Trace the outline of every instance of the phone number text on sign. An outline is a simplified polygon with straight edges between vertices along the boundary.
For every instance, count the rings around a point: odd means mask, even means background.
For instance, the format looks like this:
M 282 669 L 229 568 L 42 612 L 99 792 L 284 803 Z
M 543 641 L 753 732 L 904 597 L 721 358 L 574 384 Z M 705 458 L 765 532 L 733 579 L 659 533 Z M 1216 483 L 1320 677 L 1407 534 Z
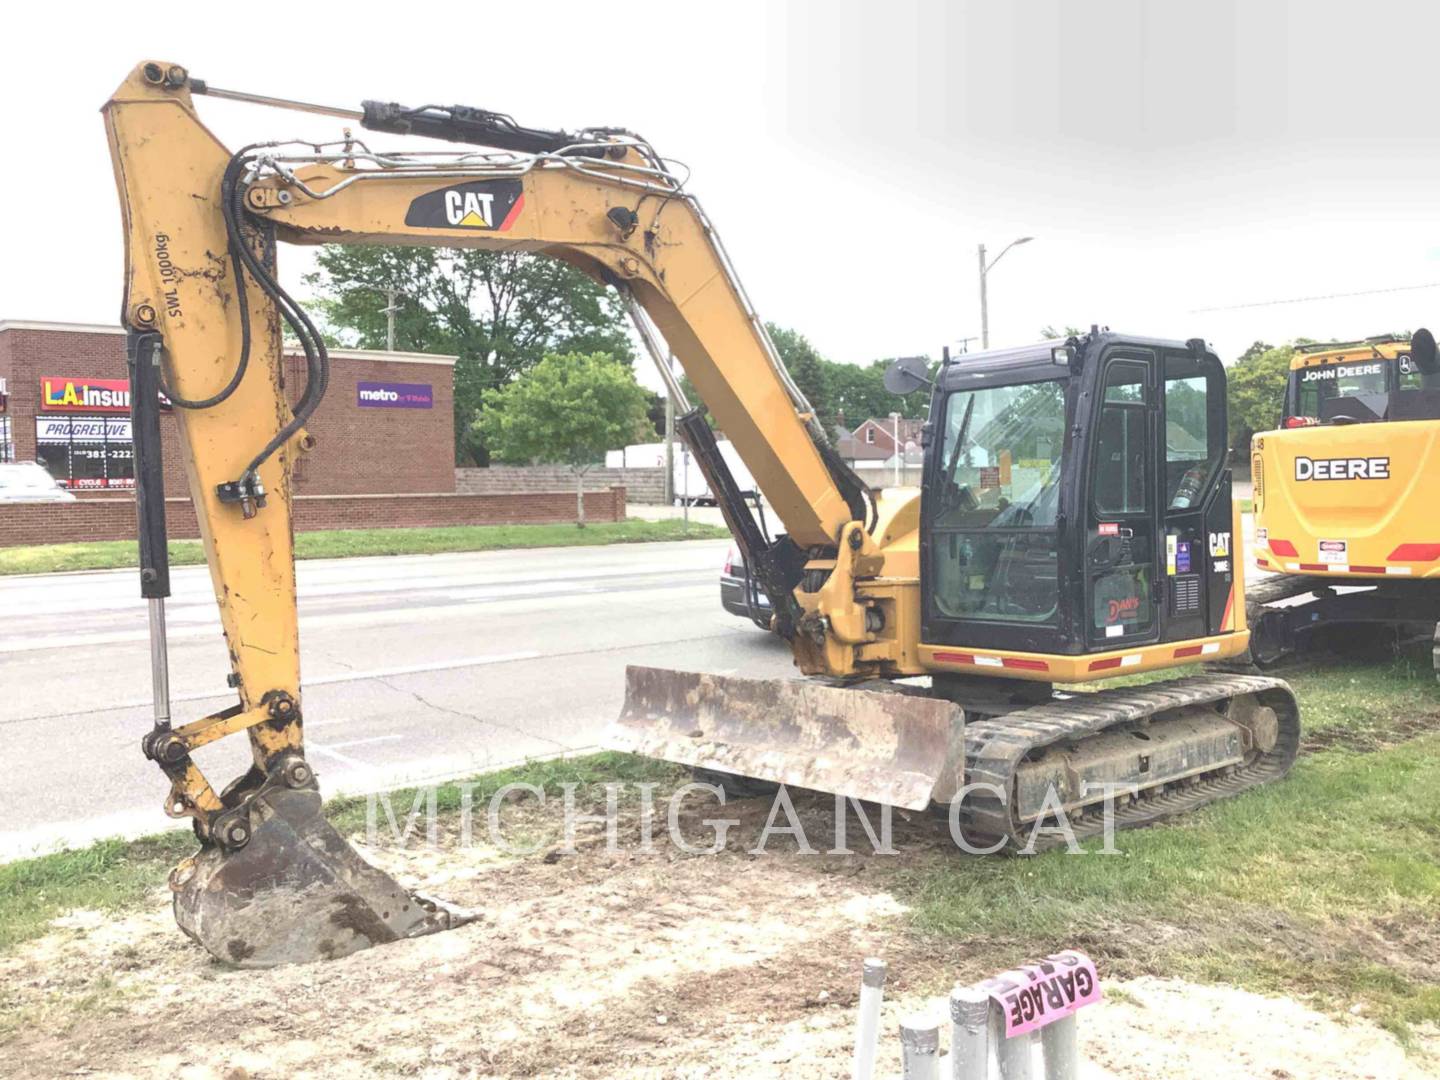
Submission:
M 1073 1014 L 1080 1008 L 1100 1001 L 1102 997 L 1095 965 L 1088 957 L 1076 950 L 1065 950 L 1036 962 L 983 981 L 979 986 L 1000 1008 L 1004 1014 L 1006 1039 L 1029 1033 Z

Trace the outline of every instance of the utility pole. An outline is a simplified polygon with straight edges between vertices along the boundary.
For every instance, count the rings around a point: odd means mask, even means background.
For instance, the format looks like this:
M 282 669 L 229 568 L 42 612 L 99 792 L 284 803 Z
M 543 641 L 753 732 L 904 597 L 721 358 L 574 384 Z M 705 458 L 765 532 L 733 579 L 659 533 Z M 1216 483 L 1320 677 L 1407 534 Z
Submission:
M 987 288 L 988 274 L 1006 253 L 1013 247 L 1030 242 L 1034 237 L 1024 236 L 1012 241 L 992 260 L 987 265 L 986 248 L 983 243 L 978 246 L 978 261 L 982 350 L 989 349 L 988 312 L 988 301 Z
M 402 291 L 392 286 L 383 289 L 387 298 L 387 305 L 383 310 L 387 318 L 387 351 L 395 352 L 395 317 L 398 310 L 397 299 Z

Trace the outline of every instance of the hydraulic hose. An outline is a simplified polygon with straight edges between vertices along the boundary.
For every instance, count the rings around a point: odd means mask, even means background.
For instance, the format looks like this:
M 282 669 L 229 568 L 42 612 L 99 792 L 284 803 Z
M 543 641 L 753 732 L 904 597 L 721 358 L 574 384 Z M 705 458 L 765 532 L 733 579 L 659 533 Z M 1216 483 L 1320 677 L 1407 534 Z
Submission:
M 248 370 L 253 338 L 248 300 L 247 273 L 272 301 L 297 338 L 306 356 L 307 381 L 290 419 L 251 460 L 235 482 L 219 485 L 222 501 L 240 501 L 248 507 L 252 499 L 263 506 L 264 492 L 258 481 L 258 468 L 302 428 L 324 397 L 329 377 L 329 357 L 321 334 L 297 302 L 281 286 L 275 276 L 251 248 L 242 228 L 245 214 L 243 175 L 258 144 L 251 144 L 231 157 L 222 178 L 220 206 L 228 240 L 241 333 L 240 355 L 230 379 L 220 391 L 206 398 L 191 399 L 180 396 L 161 378 L 161 389 L 174 406 L 195 411 L 215 407 L 232 396 Z

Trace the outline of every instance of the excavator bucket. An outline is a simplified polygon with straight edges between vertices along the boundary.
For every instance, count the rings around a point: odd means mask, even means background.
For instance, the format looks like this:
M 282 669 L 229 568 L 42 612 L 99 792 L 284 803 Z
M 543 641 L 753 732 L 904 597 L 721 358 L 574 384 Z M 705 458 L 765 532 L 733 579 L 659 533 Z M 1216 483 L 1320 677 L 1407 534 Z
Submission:
M 612 748 L 691 766 L 917 810 L 950 798 L 958 788 L 963 767 L 963 711 L 943 700 L 908 694 L 831 686 L 804 679 L 761 680 L 628 666 L 625 706 L 604 740 Z
M 321 797 L 315 789 L 272 788 L 255 796 L 250 805 L 251 837 L 244 847 L 228 850 L 210 845 L 177 867 L 171 878 L 176 919 L 183 930 L 219 960 L 241 967 L 258 968 L 336 958 L 368 947 L 448 929 L 474 919 L 473 914 L 404 889 L 386 873 L 368 864 L 320 813 Z

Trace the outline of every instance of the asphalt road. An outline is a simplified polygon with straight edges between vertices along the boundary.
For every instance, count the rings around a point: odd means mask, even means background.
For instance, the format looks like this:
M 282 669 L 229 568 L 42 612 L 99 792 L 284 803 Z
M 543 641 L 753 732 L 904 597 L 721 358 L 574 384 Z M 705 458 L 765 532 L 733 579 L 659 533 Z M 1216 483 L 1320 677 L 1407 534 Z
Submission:
M 626 663 L 769 677 L 795 674 L 785 644 L 719 609 L 718 576 L 726 540 L 301 562 L 298 583 L 308 752 L 326 793 L 379 791 L 399 784 L 470 774 L 526 759 L 594 746 L 599 733 L 620 712 Z M 108 835 L 138 835 L 172 825 L 160 808 L 167 790 L 163 776 L 138 750 L 151 716 L 146 621 L 134 570 L 0 579 L 0 729 L 5 767 L 0 776 L 0 859 Z M 201 566 L 175 570 L 169 613 L 173 714 L 177 726 L 234 702 L 224 682 L 228 668 L 207 571 Z M 200 751 L 196 758 L 218 788 L 249 765 L 246 740 L 238 735 Z

